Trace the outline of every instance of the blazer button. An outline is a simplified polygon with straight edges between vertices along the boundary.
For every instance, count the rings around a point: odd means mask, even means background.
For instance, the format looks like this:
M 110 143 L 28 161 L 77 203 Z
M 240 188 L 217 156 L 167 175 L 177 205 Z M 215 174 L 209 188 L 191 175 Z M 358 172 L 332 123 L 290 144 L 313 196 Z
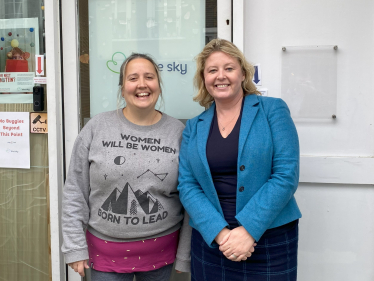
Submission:
M 242 185 L 239 189 L 240 192 L 243 192 L 244 191 L 244 187 Z
M 240 166 L 240 171 L 244 171 L 245 170 L 245 166 L 243 165 Z

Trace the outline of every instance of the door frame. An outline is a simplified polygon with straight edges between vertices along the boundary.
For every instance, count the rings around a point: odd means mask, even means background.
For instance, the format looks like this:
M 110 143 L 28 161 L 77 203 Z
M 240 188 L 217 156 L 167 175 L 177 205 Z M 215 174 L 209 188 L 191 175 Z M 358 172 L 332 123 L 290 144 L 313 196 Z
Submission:
M 45 36 L 48 40 L 45 40 L 46 64 L 46 71 L 48 79 L 47 88 L 48 132 L 48 148 L 49 170 L 49 218 L 51 270 L 51 280 L 65 280 L 65 265 L 61 251 L 61 244 L 62 244 L 60 216 L 61 212 L 61 193 L 64 181 L 63 125 L 62 98 L 62 83 L 61 60 L 61 45 L 60 22 L 60 1 L 45 1 Z

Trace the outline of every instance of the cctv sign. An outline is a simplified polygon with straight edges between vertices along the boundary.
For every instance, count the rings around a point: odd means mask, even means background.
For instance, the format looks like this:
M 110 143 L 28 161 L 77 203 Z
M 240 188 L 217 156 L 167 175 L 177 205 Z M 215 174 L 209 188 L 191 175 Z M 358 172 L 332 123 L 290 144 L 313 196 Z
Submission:
M 33 133 L 48 133 L 47 117 L 47 113 L 43 113 L 35 112 L 34 113 L 30 113 L 30 132 Z

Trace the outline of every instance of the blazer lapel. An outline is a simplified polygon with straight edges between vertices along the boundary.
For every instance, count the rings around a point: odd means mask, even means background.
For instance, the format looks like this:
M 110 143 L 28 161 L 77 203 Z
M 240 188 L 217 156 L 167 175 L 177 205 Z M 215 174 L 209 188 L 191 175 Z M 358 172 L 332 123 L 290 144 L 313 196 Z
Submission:
M 204 167 L 205 171 L 207 175 L 210 175 L 210 169 L 207 161 L 206 152 L 206 147 L 210 129 L 211 124 L 214 114 L 215 106 L 214 102 L 213 104 L 204 114 L 200 116 L 199 121 L 197 125 L 197 135 L 198 149 L 199 155 Z
M 239 138 L 238 159 L 238 160 L 242 158 L 241 157 L 246 140 L 253 122 L 257 114 L 259 101 L 256 94 L 252 94 L 245 97 L 244 106 L 242 114 L 242 118 L 241 122 Z

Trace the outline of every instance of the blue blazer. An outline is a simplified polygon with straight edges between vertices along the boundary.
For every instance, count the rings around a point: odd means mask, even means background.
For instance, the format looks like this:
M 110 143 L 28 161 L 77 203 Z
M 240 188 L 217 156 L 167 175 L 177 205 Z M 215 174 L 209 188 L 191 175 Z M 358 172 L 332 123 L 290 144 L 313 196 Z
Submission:
M 249 95 L 245 97 L 240 130 L 237 169 L 237 178 L 236 219 L 253 237 L 257 242 L 267 229 L 277 227 L 302 217 L 294 196 L 298 185 L 299 175 L 299 146 L 297 132 L 287 106 L 282 99 Z M 211 107 L 196 117 L 188 121 L 184 130 L 180 153 L 179 174 L 179 185 L 180 199 L 190 216 L 190 225 L 199 231 L 208 245 L 215 247 L 214 239 L 223 228 L 227 226 L 213 182 L 206 156 L 206 146 L 209 132 L 215 109 L 215 103 Z

